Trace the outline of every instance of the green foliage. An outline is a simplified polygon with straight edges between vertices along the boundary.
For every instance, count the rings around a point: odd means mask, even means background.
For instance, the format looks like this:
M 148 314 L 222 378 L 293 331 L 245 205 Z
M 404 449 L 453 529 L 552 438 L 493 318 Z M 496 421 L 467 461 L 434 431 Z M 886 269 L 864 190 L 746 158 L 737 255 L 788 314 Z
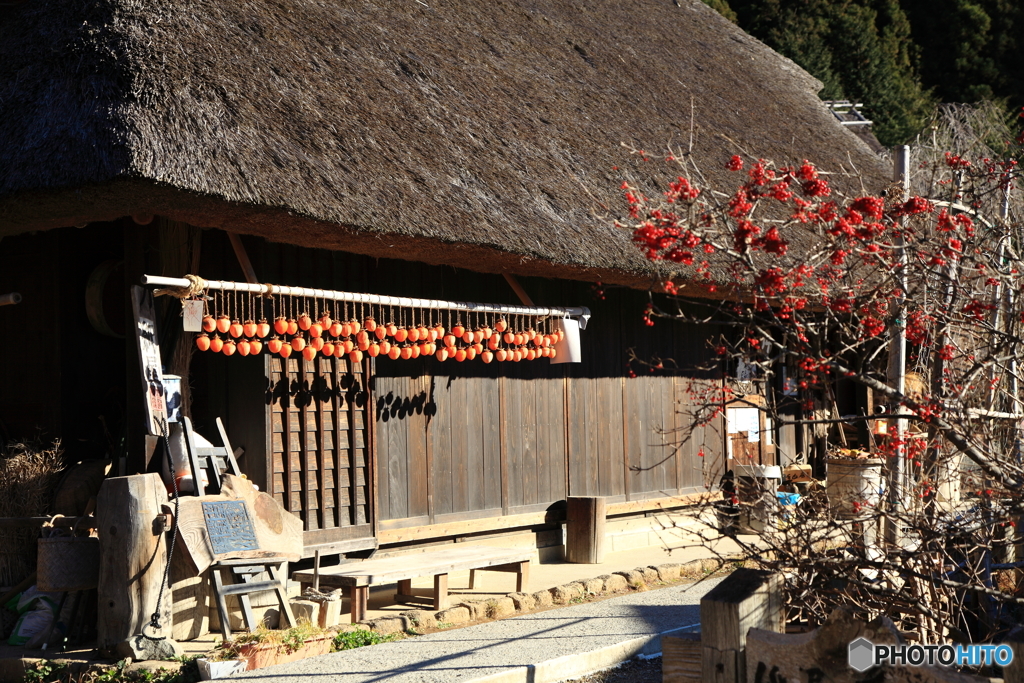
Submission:
M 196 657 L 184 657 L 179 660 L 182 666 L 177 670 L 159 669 L 155 671 L 148 669 L 128 670 L 128 660 L 123 660 L 114 665 L 98 671 L 91 671 L 74 674 L 66 662 L 56 662 L 48 660 L 41 660 L 27 670 L 23 678 L 23 683 L 197 683 L 201 680 Z
M 912 27 L 898 0 L 733 0 L 732 5 L 736 12 L 740 26 L 804 68 L 823 83 L 822 99 L 850 99 L 865 103 L 864 112 L 875 122 L 874 132 L 883 144 L 889 146 L 907 141 L 923 127 L 932 108 L 932 101 L 917 77 L 917 49 L 910 39 Z
M 387 642 L 395 640 L 395 634 L 383 635 L 374 631 L 366 630 L 354 630 L 352 631 L 340 632 L 333 638 L 333 650 L 338 651 L 350 649 Z
M 707 5 L 718 12 L 731 21 L 736 22 L 737 18 L 736 14 L 729 5 L 727 0 L 703 0 Z
M 902 0 L 911 20 L 913 40 L 921 47 L 921 74 L 926 83 L 930 84 L 942 102 L 972 102 L 991 99 L 1002 99 L 1016 109 L 1024 103 L 1024 6 L 1018 0 Z
M 823 83 L 822 99 L 853 99 L 865 104 L 864 112 L 875 122 L 874 133 L 885 146 L 907 142 L 925 126 L 935 101 L 966 103 L 996 99 L 1005 108 L 1017 112 L 1024 103 L 1024 4 L 1017 0 L 705 0 L 708 4 L 777 51 L 795 61 Z

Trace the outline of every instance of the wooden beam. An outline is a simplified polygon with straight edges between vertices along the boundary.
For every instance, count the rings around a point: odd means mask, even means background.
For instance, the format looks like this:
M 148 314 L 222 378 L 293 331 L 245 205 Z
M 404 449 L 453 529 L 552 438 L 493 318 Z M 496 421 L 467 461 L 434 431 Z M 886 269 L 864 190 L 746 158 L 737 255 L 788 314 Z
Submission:
M 232 232 L 227 232 L 228 237 L 237 259 L 246 279 L 249 284 L 259 284 L 255 272 L 244 246 L 241 241 L 240 235 Z
M 97 498 L 97 520 L 104 533 L 100 534 L 100 570 L 97 600 L 101 607 L 97 624 L 97 640 L 100 649 L 110 649 L 142 631 L 156 611 L 158 599 L 167 587 L 164 581 L 167 543 L 154 520 L 160 515 L 161 505 L 167 502 L 167 493 L 159 474 L 148 474 L 110 478 L 103 482 Z M 170 596 L 160 603 L 159 619 L 162 629 L 148 628 L 145 635 L 157 638 L 172 635 Z
M 539 512 L 499 517 L 495 517 L 397 529 L 383 529 L 378 532 L 378 540 L 381 545 L 455 536 L 522 527 L 550 524 L 560 524 L 563 520 L 563 516 L 545 512 Z
M 523 305 L 530 306 L 534 306 L 534 302 L 525 291 L 515 276 L 507 273 L 502 274 Z
M 372 549 L 378 547 L 378 541 L 371 537 L 363 538 L 351 539 L 334 542 L 319 543 L 312 545 L 308 545 L 303 548 L 303 559 L 313 557 L 318 552 L 322 555 L 330 555 Z
M 500 517 L 496 516 L 477 519 L 391 529 L 381 529 L 376 536 L 381 546 L 385 545 L 458 536 L 532 526 L 562 524 L 565 520 L 564 514 L 553 511 L 541 511 Z M 721 499 L 721 492 L 702 492 L 694 494 L 607 504 L 606 512 L 608 516 L 681 508 Z
M 666 497 L 613 503 L 608 503 L 606 514 L 610 516 L 659 510 L 668 510 L 697 505 L 702 503 L 720 500 L 722 496 L 720 491 L 708 492 L 703 492 Z

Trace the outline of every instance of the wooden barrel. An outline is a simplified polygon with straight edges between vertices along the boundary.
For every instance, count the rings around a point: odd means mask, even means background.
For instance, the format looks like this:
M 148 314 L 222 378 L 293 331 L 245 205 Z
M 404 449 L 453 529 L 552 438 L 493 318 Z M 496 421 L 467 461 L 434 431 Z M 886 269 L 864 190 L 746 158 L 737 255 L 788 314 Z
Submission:
M 883 459 L 827 458 L 826 490 L 830 509 L 837 518 L 854 519 L 870 516 L 879 505 L 883 486 L 882 473 Z

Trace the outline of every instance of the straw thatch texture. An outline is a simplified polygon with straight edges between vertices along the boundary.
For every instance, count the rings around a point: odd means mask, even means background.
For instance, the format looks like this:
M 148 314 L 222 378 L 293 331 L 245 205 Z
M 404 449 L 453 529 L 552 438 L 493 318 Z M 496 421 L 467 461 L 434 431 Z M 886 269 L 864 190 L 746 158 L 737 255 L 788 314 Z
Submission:
M 0 454 L 0 517 L 38 517 L 49 513 L 54 489 L 65 464 L 59 440 L 49 447 L 21 444 L 9 444 L 5 453 Z M 36 567 L 36 540 L 39 535 L 39 527 L 0 528 L 0 586 L 9 586 L 18 583 Z
M 630 164 L 622 142 L 652 151 L 657 160 L 666 143 L 686 144 L 695 121 L 694 157 L 715 181 L 734 183 L 720 168 L 731 154 L 742 151 L 781 161 L 809 158 L 830 171 L 855 164 L 873 186 L 884 184 L 889 170 L 816 99 L 817 81 L 696 0 L 637 0 L 589 3 L 548 0 L 530 2 L 237 0 L 34 0 L 0 10 L 0 235 L 139 213 L 156 213 L 204 227 L 221 227 L 293 243 L 490 270 L 619 281 L 650 273 L 650 266 L 612 226 L 606 208 L 617 204 L 621 169 Z M 629 171 L 635 178 L 665 173 L 654 163 Z

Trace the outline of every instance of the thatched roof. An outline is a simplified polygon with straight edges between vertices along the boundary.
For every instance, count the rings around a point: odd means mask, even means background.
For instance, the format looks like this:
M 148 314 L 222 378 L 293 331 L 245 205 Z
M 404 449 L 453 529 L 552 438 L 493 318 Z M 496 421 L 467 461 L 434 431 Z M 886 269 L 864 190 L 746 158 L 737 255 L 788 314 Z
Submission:
M 717 179 L 724 161 L 738 150 L 779 160 L 810 158 L 826 169 L 855 164 L 871 184 L 882 184 L 889 173 L 858 139 L 840 125 L 814 95 L 821 84 L 696 0 L 631 0 L 624 2 L 421 0 L 31 0 L 0 9 L 0 235 L 147 213 L 297 244 L 496 271 L 637 283 L 649 266 L 612 225 L 604 208 L 619 201 L 620 168 L 630 163 L 624 143 L 654 150 L 689 140 L 692 113 L 695 124 L 694 158 Z M 630 174 L 664 174 L 665 167 L 652 163 Z

